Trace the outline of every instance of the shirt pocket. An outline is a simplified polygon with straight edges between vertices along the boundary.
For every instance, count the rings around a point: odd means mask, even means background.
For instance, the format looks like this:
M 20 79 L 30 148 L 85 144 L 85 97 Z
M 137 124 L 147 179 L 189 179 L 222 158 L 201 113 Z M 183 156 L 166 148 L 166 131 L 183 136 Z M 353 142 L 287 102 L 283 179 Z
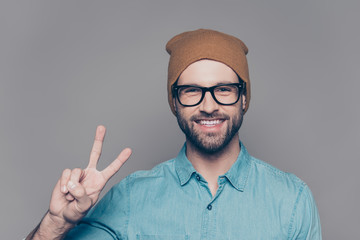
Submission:
M 136 237 L 137 240 L 190 240 L 190 239 L 189 235 L 143 235 L 137 234 Z

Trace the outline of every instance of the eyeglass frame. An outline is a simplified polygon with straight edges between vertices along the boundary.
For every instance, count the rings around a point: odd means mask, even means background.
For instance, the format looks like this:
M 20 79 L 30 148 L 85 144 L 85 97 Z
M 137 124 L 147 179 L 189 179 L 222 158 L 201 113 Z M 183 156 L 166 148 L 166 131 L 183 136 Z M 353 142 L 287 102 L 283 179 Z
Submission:
M 191 107 L 199 105 L 203 100 L 205 96 L 206 92 L 210 92 L 212 97 L 215 101 L 218 104 L 227 106 L 236 104 L 239 101 L 240 97 L 244 92 L 246 88 L 246 83 L 243 81 L 239 83 L 221 84 L 210 87 L 203 87 L 195 85 L 178 85 L 174 84 L 172 87 L 172 93 L 175 98 L 177 98 L 180 104 L 181 105 L 185 107 Z M 228 104 L 221 103 L 221 102 L 217 100 L 215 96 L 214 89 L 223 86 L 237 86 L 239 91 L 238 90 L 238 95 L 237 99 L 234 103 Z M 201 89 L 202 93 L 202 95 L 200 99 L 196 104 L 190 105 L 183 104 L 180 100 L 179 95 L 178 96 L 179 92 L 178 90 L 182 87 L 195 87 Z

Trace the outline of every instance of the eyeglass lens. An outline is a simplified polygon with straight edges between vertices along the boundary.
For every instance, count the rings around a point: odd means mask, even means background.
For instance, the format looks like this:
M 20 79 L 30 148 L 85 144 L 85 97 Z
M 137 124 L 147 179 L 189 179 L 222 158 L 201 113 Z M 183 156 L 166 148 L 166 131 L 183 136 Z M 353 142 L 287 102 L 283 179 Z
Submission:
M 238 101 L 239 95 L 239 87 L 236 85 L 220 85 L 209 89 L 209 90 L 214 98 L 215 96 L 215 100 L 222 104 L 233 104 Z M 193 86 L 185 86 L 183 87 L 179 86 L 178 93 L 178 97 L 181 104 L 190 106 L 199 104 L 202 99 L 204 94 L 205 94 L 206 88 L 204 88 Z

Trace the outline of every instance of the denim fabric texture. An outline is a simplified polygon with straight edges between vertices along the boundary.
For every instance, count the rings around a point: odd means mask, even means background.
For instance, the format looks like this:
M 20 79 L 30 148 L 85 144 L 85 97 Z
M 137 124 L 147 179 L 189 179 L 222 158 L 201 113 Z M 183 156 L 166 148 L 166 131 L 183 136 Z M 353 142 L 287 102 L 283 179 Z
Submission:
M 219 187 L 215 196 L 212 195 L 206 181 L 194 168 L 186 156 L 186 145 L 184 145 L 177 157 L 171 160 L 161 163 L 149 171 L 138 171 L 128 176 L 110 190 L 76 227 L 70 231 L 65 239 L 113 239 L 148 240 L 152 239 L 165 240 L 195 239 L 214 240 L 240 239 L 249 240 L 279 240 L 283 239 L 316 240 L 321 240 L 321 227 L 317 208 L 310 190 L 304 182 L 292 174 L 281 171 L 272 166 L 249 155 L 244 146 L 241 142 L 241 151 L 237 160 L 228 172 L 217 179 Z

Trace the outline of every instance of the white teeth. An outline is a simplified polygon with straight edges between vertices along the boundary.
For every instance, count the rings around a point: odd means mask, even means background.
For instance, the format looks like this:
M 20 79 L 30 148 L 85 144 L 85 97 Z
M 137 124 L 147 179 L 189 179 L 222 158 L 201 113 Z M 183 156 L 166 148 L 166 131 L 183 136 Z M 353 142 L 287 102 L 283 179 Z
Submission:
M 218 124 L 222 122 L 222 120 L 201 120 L 198 122 L 202 125 L 205 125 L 210 126 Z

